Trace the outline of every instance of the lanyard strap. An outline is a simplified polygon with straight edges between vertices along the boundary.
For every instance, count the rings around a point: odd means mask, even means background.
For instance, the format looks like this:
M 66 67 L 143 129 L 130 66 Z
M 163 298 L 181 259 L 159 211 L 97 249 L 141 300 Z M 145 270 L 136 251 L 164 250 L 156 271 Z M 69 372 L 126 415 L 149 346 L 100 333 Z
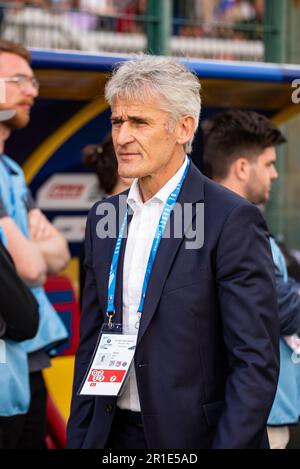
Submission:
M 188 160 L 183 176 L 177 185 L 174 191 L 170 194 L 164 207 L 159 221 L 153 241 L 146 269 L 138 311 L 139 316 L 141 316 L 143 310 L 144 302 L 147 290 L 149 280 L 157 252 L 167 223 L 174 206 L 178 198 L 182 185 L 184 181 L 190 164 L 190 160 Z M 112 320 L 115 314 L 115 308 L 114 304 L 116 283 L 116 277 L 121 246 L 127 221 L 128 211 L 128 206 L 122 223 L 118 237 L 113 255 L 110 271 L 108 289 L 107 315 L 109 318 L 109 325 L 112 325 Z
M 121 247 L 124 233 L 127 222 L 128 212 L 128 207 L 127 207 L 125 215 L 123 219 L 114 251 L 110 269 L 108 288 L 107 314 L 109 318 L 110 325 L 112 320 L 115 314 L 115 308 L 114 303 L 116 284 L 116 275 L 117 271 L 120 252 Z

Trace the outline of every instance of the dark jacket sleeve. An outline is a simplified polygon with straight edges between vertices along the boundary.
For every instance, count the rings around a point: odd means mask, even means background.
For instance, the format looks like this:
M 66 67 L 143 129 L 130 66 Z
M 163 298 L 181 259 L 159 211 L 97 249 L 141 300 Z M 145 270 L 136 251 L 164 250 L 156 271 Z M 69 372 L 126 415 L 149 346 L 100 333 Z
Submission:
M 300 289 L 300 285 L 293 279 L 289 276 L 288 281 L 284 281 L 283 277 L 279 270 L 276 268 L 275 274 L 276 278 L 276 285 L 278 304 L 280 327 L 280 335 L 291 335 L 300 331 L 300 297 L 299 293 Z
M 36 301 L 29 288 L 26 286 L 17 273 L 11 257 L 1 242 L 0 243 L 0 312 L 2 320 L 2 326 L 5 325 L 5 336 L 16 341 L 21 341 L 33 338 L 37 331 L 39 319 L 38 306 Z
M 83 380 L 92 357 L 93 352 L 96 345 L 101 326 L 101 318 L 103 316 L 97 295 L 96 280 L 93 269 L 93 259 L 92 255 L 93 251 L 92 244 L 91 228 L 93 216 L 94 208 L 92 208 L 88 216 L 84 247 L 85 257 L 84 263 L 85 273 L 85 282 L 83 294 L 82 309 L 80 328 L 80 343 L 76 354 L 71 411 L 67 427 L 67 448 L 73 448 L 77 449 L 81 448 L 85 439 L 93 412 L 95 399 L 93 396 L 78 396 L 78 391 Z
M 230 371 L 226 385 L 224 409 L 218 424 L 213 446 L 215 448 L 248 449 L 260 447 L 265 434 L 267 421 L 276 391 L 279 368 L 279 325 L 274 270 L 268 235 L 264 220 L 256 207 L 247 204 L 235 207 L 228 216 L 219 239 L 216 260 L 218 294 L 223 324 L 223 335 L 227 349 Z

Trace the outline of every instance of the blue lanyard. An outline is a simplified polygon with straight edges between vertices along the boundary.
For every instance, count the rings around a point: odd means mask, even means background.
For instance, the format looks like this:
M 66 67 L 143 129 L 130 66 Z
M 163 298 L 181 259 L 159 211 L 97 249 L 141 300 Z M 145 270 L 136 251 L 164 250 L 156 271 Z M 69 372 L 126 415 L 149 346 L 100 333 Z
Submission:
M 146 269 L 142 290 L 140 302 L 138 309 L 138 315 L 141 316 L 143 309 L 147 288 L 153 265 L 165 228 L 171 213 L 179 195 L 182 185 L 184 181 L 190 164 L 190 160 L 188 160 L 183 176 L 177 185 L 175 189 L 169 196 L 162 212 L 156 231 L 153 241 Z M 127 221 L 128 211 L 128 206 L 120 229 L 113 256 L 110 271 L 108 289 L 107 314 L 109 321 L 109 326 L 112 327 L 112 320 L 115 314 L 115 308 L 114 304 L 116 283 L 116 277 L 119 258 L 123 237 Z

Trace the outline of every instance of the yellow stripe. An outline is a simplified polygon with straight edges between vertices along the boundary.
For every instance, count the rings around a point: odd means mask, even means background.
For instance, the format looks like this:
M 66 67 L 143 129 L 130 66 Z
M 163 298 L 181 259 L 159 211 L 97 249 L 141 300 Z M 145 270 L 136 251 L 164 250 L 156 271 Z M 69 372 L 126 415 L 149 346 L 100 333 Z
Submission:
M 23 166 L 23 169 L 25 174 L 26 182 L 29 184 L 42 167 L 52 156 L 59 147 L 69 138 L 88 122 L 96 116 L 106 110 L 108 106 L 104 98 L 100 98 L 90 103 L 82 109 L 52 134 L 36 149 L 26 161 Z
M 70 412 L 70 406 L 72 395 L 72 389 L 74 366 L 75 356 L 62 356 L 60 357 L 56 357 L 51 360 L 51 367 L 43 370 L 43 375 L 45 379 L 47 390 L 65 421 L 67 422 Z
M 276 114 L 272 117 L 272 122 L 276 125 L 284 124 L 285 123 L 290 119 L 300 112 L 300 104 L 292 104 L 287 107 L 281 110 Z

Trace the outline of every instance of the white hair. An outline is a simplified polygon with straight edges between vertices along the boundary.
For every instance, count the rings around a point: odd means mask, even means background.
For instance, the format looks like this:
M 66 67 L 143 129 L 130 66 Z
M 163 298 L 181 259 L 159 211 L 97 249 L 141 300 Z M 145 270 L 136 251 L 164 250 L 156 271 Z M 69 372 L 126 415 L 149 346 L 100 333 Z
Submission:
M 132 101 L 133 100 L 143 101 L 150 97 L 160 97 L 160 108 L 165 111 L 170 115 L 170 121 L 175 123 L 180 118 L 186 115 L 190 115 L 194 117 L 196 125 L 195 130 L 197 129 L 199 121 L 201 106 L 200 90 L 201 86 L 197 77 L 182 64 L 172 58 L 147 55 L 141 55 L 135 59 L 123 62 L 115 69 L 112 76 L 105 86 L 105 97 L 111 107 L 118 96 Z M 190 154 L 192 147 L 193 136 L 185 145 L 185 151 Z

